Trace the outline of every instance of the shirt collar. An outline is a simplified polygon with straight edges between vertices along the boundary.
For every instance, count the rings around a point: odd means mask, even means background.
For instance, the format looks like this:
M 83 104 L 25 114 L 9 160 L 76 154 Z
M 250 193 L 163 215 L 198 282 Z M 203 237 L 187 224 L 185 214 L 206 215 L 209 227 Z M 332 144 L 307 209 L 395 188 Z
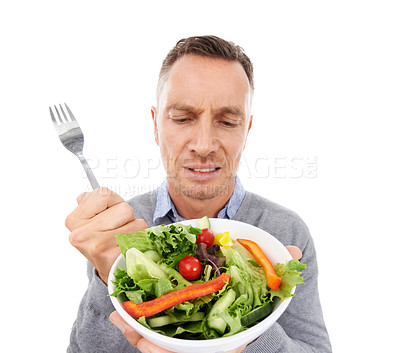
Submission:
M 180 222 L 186 219 L 180 216 L 175 207 L 169 194 L 166 180 L 165 179 L 157 190 L 156 189 L 157 198 L 155 211 L 153 217 L 153 222 L 156 224 L 157 219 L 167 217 L 173 222 Z M 232 219 L 236 214 L 245 196 L 245 191 L 238 177 L 236 175 L 235 181 L 235 185 L 233 193 L 231 197 L 224 207 L 218 214 L 217 218 L 225 218 Z

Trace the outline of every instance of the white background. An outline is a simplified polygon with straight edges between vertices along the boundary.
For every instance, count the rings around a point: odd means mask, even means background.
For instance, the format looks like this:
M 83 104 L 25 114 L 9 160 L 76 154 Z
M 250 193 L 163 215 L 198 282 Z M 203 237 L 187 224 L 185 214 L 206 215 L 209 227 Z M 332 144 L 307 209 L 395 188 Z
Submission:
M 399 130 L 394 121 L 399 119 L 400 75 L 400 13 L 396 1 L 282 1 L 278 2 L 234 1 L 150 1 L 143 3 L 131 1 L 14 1 L 0 4 L 0 84 L 2 220 L 1 282 L 2 320 L 2 351 L 64 352 L 80 300 L 86 288 L 85 259 L 69 243 L 64 219 L 75 206 L 75 196 L 90 189 L 78 160 L 61 145 L 50 120 L 48 105 L 68 102 L 85 134 L 85 153 L 101 183 L 128 197 L 156 188 L 164 174 L 153 139 L 150 108 L 155 102 L 155 88 L 161 61 L 178 39 L 192 35 L 215 34 L 243 46 L 254 63 L 256 88 L 253 107 L 254 121 L 239 174 L 245 187 L 296 211 L 307 223 L 315 240 L 320 268 L 319 285 L 325 320 L 335 352 L 393 352 L 399 330 L 387 318 L 398 317 L 399 278 L 397 264 L 399 249 Z

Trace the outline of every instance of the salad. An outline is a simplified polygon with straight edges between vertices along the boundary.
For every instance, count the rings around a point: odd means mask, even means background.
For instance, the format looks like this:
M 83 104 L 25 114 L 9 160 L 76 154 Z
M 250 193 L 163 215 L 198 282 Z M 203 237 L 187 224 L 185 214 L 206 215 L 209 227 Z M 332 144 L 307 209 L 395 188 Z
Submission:
M 180 224 L 162 225 L 143 230 L 133 234 L 118 234 L 117 240 L 123 255 L 126 259 L 126 270 L 117 267 L 115 273 L 114 292 L 110 295 L 123 298 L 123 308 L 142 325 L 156 332 L 172 337 L 188 339 L 209 339 L 230 336 L 253 326 L 269 315 L 277 303 L 292 296 L 291 292 L 296 285 L 304 283 L 301 272 L 307 266 L 296 260 L 291 260 L 284 264 L 272 265 L 255 242 L 247 239 L 231 239 L 228 232 L 213 235 L 208 218 L 205 217 L 199 221 L 199 227 Z

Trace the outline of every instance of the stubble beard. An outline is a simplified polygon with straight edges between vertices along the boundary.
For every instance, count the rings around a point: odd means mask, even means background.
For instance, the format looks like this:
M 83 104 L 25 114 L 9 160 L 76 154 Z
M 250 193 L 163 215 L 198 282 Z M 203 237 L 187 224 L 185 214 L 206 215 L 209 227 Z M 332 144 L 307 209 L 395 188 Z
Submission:
M 205 184 L 195 185 L 182 185 L 182 183 L 177 182 L 177 179 L 173 177 L 168 177 L 168 179 L 173 185 L 176 192 L 181 194 L 189 198 L 199 200 L 209 200 L 214 198 L 218 196 L 224 192 L 228 192 L 228 187 L 235 178 L 235 175 L 230 175 L 223 184 L 219 185 L 209 185 Z
M 194 184 L 189 180 L 185 184 L 185 177 L 179 176 L 177 171 L 182 170 L 184 165 L 189 161 L 187 160 L 183 160 L 185 161 L 176 163 L 176 168 L 168 169 L 167 170 L 167 176 L 168 182 L 172 184 L 174 188 L 174 192 L 185 196 L 192 199 L 199 200 L 209 200 L 214 198 L 220 195 L 224 192 L 230 193 L 229 187 L 234 180 L 236 176 L 236 168 L 231 169 L 226 162 L 224 163 L 220 162 L 219 165 L 222 165 L 222 169 L 227 169 L 233 171 L 222 180 L 222 183 L 219 185 L 211 185 L 207 182 L 198 182 Z M 168 166 L 172 168 L 172 165 Z M 170 193 L 173 190 L 169 190 Z M 214 162 L 216 160 L 211 160 Z M 206 161 L 201 161 L 204 163 Z

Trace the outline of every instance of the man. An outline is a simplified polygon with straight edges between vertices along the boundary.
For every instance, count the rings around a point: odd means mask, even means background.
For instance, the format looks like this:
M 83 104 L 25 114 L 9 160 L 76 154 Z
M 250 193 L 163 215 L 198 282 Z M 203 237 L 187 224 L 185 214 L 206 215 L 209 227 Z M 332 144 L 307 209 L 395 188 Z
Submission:
M 164 60 L 160 74 L 157 92 L 157 108 L 151 108 L 156 142 L 159 146 L 167 178 L 157 191 L 138 196 L 126 202 L 119 196 L 104 188 L 78 196 L 78 207 L 66 218 L 66 225 L 71 231 L 70 242 L 90 260 L 88 265 L 89 287 L 80 305 L 78 316 L 73 328 L 68 352 L 138 352 L 134 345 L 142 352 L 167 352 L 144 339 L 128 326 L 113 309 L 105 285 L 111 265 L 120 253 L 114 235 L 121 232 L 130 233 L 151 226 L 206 216 L 234 219 L 252 224 L 266 230 L 286 245 L 291 244 L 299 248 L 307 267 L 304 273 L 305 284 L 298 287 L 296 295 L 283 315 L 267 332 L 246 347 L 242 347 L 234 352 L 331 352 L 330 344 L 323 320 L 318 294 L 317 281 L 317 263 L 313 243 L 306 226 L 296 214 L 261 197 L 245 191 L 235 173 L 252 124 L 251 105 L 254 86 L 252 64 L 240 47 L 213 36 L 189 38 L 179 41 Z M 294 257 L 302 257 L 297 253 Z

